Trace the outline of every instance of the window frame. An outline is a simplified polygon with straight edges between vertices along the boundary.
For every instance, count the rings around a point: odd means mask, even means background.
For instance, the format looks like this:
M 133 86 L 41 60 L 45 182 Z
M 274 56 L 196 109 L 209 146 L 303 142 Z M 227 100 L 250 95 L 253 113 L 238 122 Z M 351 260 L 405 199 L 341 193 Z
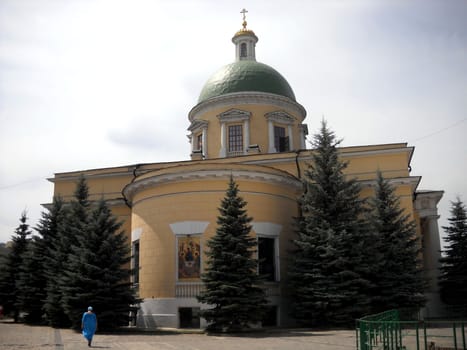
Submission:
M 227 124 L 227 155 L 236 155 L 244 153 L 243 147 L 244 137 L 243 124 Z M 235 130 L 238 132 L 231 132 Z

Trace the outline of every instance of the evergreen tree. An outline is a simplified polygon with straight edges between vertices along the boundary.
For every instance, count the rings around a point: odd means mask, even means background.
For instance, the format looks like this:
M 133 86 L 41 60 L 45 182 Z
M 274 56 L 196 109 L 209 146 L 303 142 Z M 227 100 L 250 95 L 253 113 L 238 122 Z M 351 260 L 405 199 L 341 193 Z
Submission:
M 0 263 L 8 255 L 9 249 L 6 244 L 7 243 L 0 243 Z
M 347 163 L 340 160 L 337 147 L 340 142 L 327 127 L 323 120 L 320 133 L 315 135 L 312 144 L 315 150 L 312 156 L 312 162 L 304 174 L 304 193 L 299 201 L 301 214 L 297 221 L 297 237 L 293 242 L 295 246 L 289 270 L 294 317 L 301 323 L 319 325 L 351 325 L 354 319 L 361 316 L 369 311 L 369 300 L 368 291 L 371 287 L 370 278 L 373 269 L 367 255 L 371 255 L 372 239 L 366 223 L 363 218 L 365 211 L 364 202 L 359 196 L 361 186 L 353 179 L 346 179 L 344 173 Z
M 13 313 L 14 321 L 19 322 L 20 302 L 19 297 L 20 293 L 19 276 L 25 253 L 27 249 L 29 238 L 28 238 L 32 233 L 27 222 L 27 214 L 24 210 L 20 218 L 20 224 L 15 230 L 15 235 L 12 236 L 12 243 L 11 250 L 7 256 L 6 260 L 0 273 L 0 305 L 3 305 L 5 314 Z
M 46 285 L 47 281 L 45 273 L 45 260 L 47 257 L 47 248 L 44 244 L 44 238 L 35 235 L 29 242 L 28 247 L 24 255 L 23 263 L 19 269 L 19 278 L 17 282 L 19 293 L 19 302 L 20 308 L 25 314 L 25 323 L 41 324 L 44 320 L 43 315 L 43 303 L 46 297 Z
M 63 302 L 66 312 L 71 321 L 73 328 L 79 328 L 81 323 L 81 315 L 89 304 L 99 313 L 99 329 L 114 329 L 128 323 L 128 315 L 132 305 L 136 303 L 130 283 L 130 271 L 127 267 L 130 259 L 130 253 L 124 232 L 119 230 L 123 223 L 117 221 L 103 199 L 98 202 L 97 206 L 91 208 L 86 219 L 86 224 L 77 239 L 77 244 L 72 246 L 64 273 Z
M 58 307 L 56 316 L 63 325 L 77 327 L 77 319 L 81 320 L 81 313 L 75 311 L 70 304 L 70 299 L 76 298 L 70 292 L 70 282 L 69 273 L 73 274 L 71 260 L 76 251 L 79 247 L 82 237 L 87 236 L 87 229 L 91 204 L 89 200 L 89 189 L 85 178 L 81 175 L 77 183 L 74 193 L 74 197 L 65 208 L 63 221 L 61 221 L 58 230 L 58 234 L 54 256 L 55 261 L 59 264 L 54 281 L 56 290 L 52 292 L 50 296 L 58 299 L 59 303 L 54 307 Z M 81 305 L 81 311 L 88 307 L 84 305 Z
M 43 309 L 47 323 L 52 326 L 57 327 L 64 327 L 69 326 L 69 320 L 62 306 L 62 293 L 60 287 L 60 282 L 62 278 L 64 269 L 64 263 L 67 259 L 69 248 L 67 244 L 67 238 L 66 219 L 69 215 L 61 197 L 54 197 L 52 205 L 49 211 L 43 213 L 36 230 L 43 238 L 43 244 L 46 249 L 46 256 L 44 260 L 44 274 L 46 279 L 45 294 Z
M 441 265 L 441 272 L 439 280 L 441 298 L 447 305 L 455 305 L 462 308 L 465 312 L 467 309 L 467 221 L 466 208 L 463 202 L 458 197 L 455 202 L 451 202 L 451 216 L 448 220 L 450 226 L 442 226 L 447 235 L 444 239 L 447 245 L 443 252 L 444 256 L 440 259 Z
M 373 296 L 373 312 L 380 312 L 391 309 L 410 308 L 418 308 L 424 305 L 425 301 L 424 294 L 424 283 L 418 255 L 420 250 L 414 222 L 408 214 L 404 213 L 404 209 L 400 208 L 400 201 L 390 183 L 382 177 L 382 173 L 378 170 L 377 177 L 377 184 L 375 192 L 375 196 L 371 202 L 371 212 L 370 219 L 371 227 L 376 236 L 379 253 L 378 273 L 374 276 L 375 287 L 372 292 Z
M 62 273 L 62 259 L 56 260 L 55 242 L 58 236 L 58 227 L 63 216 L 63 201 L 59 198 L 54 198 L 53 202 L 50 208 L 43 212 L 38 224 L 35 229 L 39 235 L 32 238 L 28 247 L 20 273 L 19 283 L 21 287 L 20 301 L 22 311 L 26 313 L 25 321 L 29 323 L 42 323 L 46 322 L 55 326 L 59 326 L 68 323 L 63 321 L 66 317 L 60 305 L 60 301 L 54 300 L 51 304 L 48 299 L 54 299 L 52 296 L 56 295 L 58 299 L 61 293 L 57 286 L 55 274 L 60 277 Z M 57 312 L 52 316 L 54 310 Z M 55 321 L 57 317 L 59 321 Z
M 215 234 L 207 243 L 208 249 L 206 253 L 208 258 L 206 270 L 202 277 L 206 290 L 198 297 L 199 301 L 212 307 L 202 311 L 202 316 L 210 323 L 207 329 L 217 331 L 232 331 L 247 328 L 252 324 L 261 321 L 265 311 L 266 302 L 264 290 L 260 286 L 261 278 L 257 273 L 258 261 L 253 257 L 257 243 L 255 238 L 250 235 L 251 228 L 249 224 L 253 218 L 248 217 L 245 209 L 246 203 L 238 194 L 238 186 L 231 177 L 226 195 L 221 202 L 220 213 L 217 219 L 218 226 Z

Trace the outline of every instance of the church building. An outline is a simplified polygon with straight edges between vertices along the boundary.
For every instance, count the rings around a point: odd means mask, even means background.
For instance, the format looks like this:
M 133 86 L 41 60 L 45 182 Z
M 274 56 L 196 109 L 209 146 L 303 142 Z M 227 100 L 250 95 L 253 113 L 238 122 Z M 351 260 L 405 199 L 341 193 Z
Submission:
M 238 184 L 241 196 L 247 201 L 246 212 L 252 219 L 252 234 L 257 238 L 260 263 L 259 270 L 267 275 L 267 295 L 271 308 L 263 325 L 276 326 L 290 326 L 289 303 L 285 294 L 288 255 L 294 235 L 293 218 L 298 216 L 298 199 L 302 192 L 301 178 L 311 159 L 312 150 L 307 148 L 306 137 L 308 133 L 305 108 L 296 100 L 294 92 L 287 80 L 275 69 L 256 60 L 257 35 L 248 28 L 244 17 L 242 28 L 233 35 L 235 61 L 222 67 L 207 80 L 194 107 L 188 113 L 187 127 L 189 134 L 191 160 L 141 164 L 59 173 L 49 180 L 54 183 L 54 194 L 66 200 L 72 199 L 77 180 L 82 176 L 87 180 L 91 200 L 105 199 L 116 216 L 122 221 L 132 252 L 133 282 L 141 302 L 136 325 L 147 328 L 161 327 L 188 328 L 205 327 L 205 321 L 199 317 L 199 310 L 206 306 L 198 302 L 196 297 L 204 287 L 200 279 L 205 263 L 206 242 L 215 234 L 220 203 L 226 192 L 230 176 Z M 373 196 L 377 169 L 395 187 L 402 206 L 417 223 L 417 233 L 421 238 L 423 267 L 430 284 L 426 292 L 428 303 L 423 313 L 434 316 L 440 306 L 437 291 L 437 270 L 440 247 L 437 206 L 443 191 L 422 191 L 418 189 L 421 176 L 411 175 L 410 164 L 415 147 L 402 143 L 339 147 L 341 159 L 348 162 L 346 176 L 357 179 L 363 187 L 361 197 Z

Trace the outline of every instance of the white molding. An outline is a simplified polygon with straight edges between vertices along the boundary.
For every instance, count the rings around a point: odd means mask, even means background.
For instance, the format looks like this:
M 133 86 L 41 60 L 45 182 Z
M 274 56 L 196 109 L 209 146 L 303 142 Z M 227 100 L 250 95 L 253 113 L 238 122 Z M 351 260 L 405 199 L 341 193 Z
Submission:
M 200 132 L 203 128 L 207 128 L 208 126 L 208 121 L 200 119 L 196 120 L 194 120 L 190 125 L 187 130 L 192 132 L 192 134 L 194 134 Z
M 225 169 L 198 169 L 200 170 L 184 171 L 186 172 L 178 171 L 173 173 L 157 174 L 140 180 L 136 179 L 136 181 L 126 186 L 123 191 L 125 195 L 125 197 L 131 200 L 134 195 L 141 191 L 158 185 L 162 183 L 197 180 L 216 179 L 228 179 L 232 176 L 235 178 L 253 181 L 257 181 L 282 185 L 297 189 L 302 189 L 302 184 L 300 180 L 288 174 L 278 174 L 247 170 Z
M 385 179 L 389 184 L 393 186 L 404 185 L 409 185 L 415 188 L 417 187 L 421 179 L 421 176 L 410 176 L 410 177 L 389 178 L 389 179 L 385 178 Z M 377 185 L 377 179 L 372 179 L 374 180 L 367 180 L 357 181 L 364 187 L 376 187 Z
M 106 170 L 111 170 L 113 167 L 107 168 L 100 168 L 89 170 L 84 170 L 77 172 L 73 171 L 71 172 L 59 173 L 55 174 L 55 177 L 47 178 L 47 180 L 53 183 L 64 181 L 68 181 L 79 180 L 82 175 L 85 179 L 90 178 L 120 177 L 130 176 L 133 174 L 133 170 L 138 166 L 136 165 L 129 165 L 131 166 L 126 166 L 127 170 L 126 171 L 108 172 L 96 174 L 91 172 Z
M 288 113 L 283 111 L 272 111 L 274 112 L 269 112 L 265 114 L 265 118 L 269 121 L 269 120 L 274 122 L 283 124 L 288 125 L 290 125 L 294 123 L 296 119 Z
M 217 115 L 217 117 L 221 123 L 225 123 L 242 121 L 249 120 L 251 117 L 251 112 L 246 111 L 238 109 L 230 109 Z
M 279 236 L 282 229 L 282 225 L 270 222 L 252 222 L 252 228 L 257 235 L 267 237 L 277 237 Z
M 344 152 L 339 151 L 339 155 L 343 158 L 352 158 L 368 156 L 374 155 L 385 154 L 394 154 L 403 152 L 405 153 L 409 153 L 409 163 L 414 150 L 414 146 L 406 146 L 408 147 L 400 148 L 396 148 L 373 150 L 360 151 Z
M 139 228 L 134 228 L 131 233 L 131 241 L 133 242 L 139 240 L 141 237 L 143 230 L 141 227 L 137 227 Z
M 230 107 L 234 105 L 266 105 L 275 106 L 278 108 L 288 110 L 295 113 L 302 118 L 301 122 L 306 118 L 306 109 L 300 104 L 287 97 L 270 93 L 258 92 L 237 92 L 235 93 L 230 93 L 214 97 L 200 103 L 193 107 L 189 114 L 189 118 L 190 122 L 197 119 L 202 115 L 212 110 L 224 107 Z
M 209 224 L 209 221 L 180 221 L 182 222 L 177 222 L 169 224 L 170 227 L 174 235 L 178 236 L 183 235 L 191 235 L 200 234 L 204 233 L 204 232 Z

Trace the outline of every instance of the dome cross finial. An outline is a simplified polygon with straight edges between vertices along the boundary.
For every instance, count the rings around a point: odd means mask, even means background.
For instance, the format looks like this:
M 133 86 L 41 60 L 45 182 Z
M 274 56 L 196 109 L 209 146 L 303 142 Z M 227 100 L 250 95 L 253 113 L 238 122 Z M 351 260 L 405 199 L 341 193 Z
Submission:
M 248 13 L 248 12 L 244 7 L 241 12 L 240 10 L 240 12 L 243 16 L 243 22 L 242 24 L 244 29 L 246 30 L 247 23 L 246 20 L 246 13 Z

